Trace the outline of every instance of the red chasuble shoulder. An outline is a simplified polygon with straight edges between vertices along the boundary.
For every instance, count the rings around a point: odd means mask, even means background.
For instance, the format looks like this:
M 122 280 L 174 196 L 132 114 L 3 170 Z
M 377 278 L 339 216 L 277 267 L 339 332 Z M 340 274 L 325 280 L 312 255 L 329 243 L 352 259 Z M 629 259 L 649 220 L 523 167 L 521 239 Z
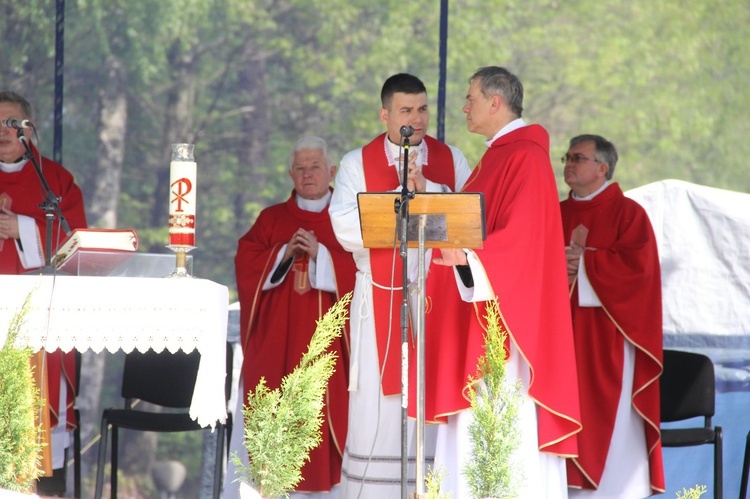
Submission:
M 34 218 L 38 229 L 42 248 L 46 240 L 46 215 L 39 205 L 44 201 L 44 191 L 33 165 L 29 160 L 20 171 L 11 173 L 0 172 L 0 195 L 3 199 L 2 203 L 8 204 L 12 212 Z M 61 198 L 59 206 L 72 230 L 87 227 L 83 196 L 71 173 L 61 165 L 46 157 L 42 157 L 41 166 L 45 179 L 56 196 Z M 0 274 L 21 274 L 29 270 L 22 267 L 15 245 L 12 241 L 5 241 L 0 250 Z M 64 237 L 65 233 L 58 231 L 59 221 L 56 216 L 53 225 L 53 253 L 57 244 L 55 237 L 59 233 Z M 32 151 L 35 157 L 39 157 L 37 149 L 32 145 Z
M 260 298 L 263 284 L 273 270 L 273 266 L 279 249 L 286 244 L 298 228 L 303 228 L 314 233 L 319 242 L 326 246 L 330 253 L 333 262 L 337 286 L 335 297 L 336 301 L 353 289 L 356 269 L 351 254 L 343 249 L 334 235 L 327 207 L 322 212 L 313 212 L 300 209 L 295 202 L 295 192 L 286 202 L 271 206 L 262 211 L 249 231 L 239 239 L 235 263 L 238 291 L 241 303 L 241 330 L 245 346 L 257 325 Z M 301 258 L 289 272 L 302 273 L 307 276 L 308 263 L 306 258 Z M 308 285 L 298 282 L 300 292 Z

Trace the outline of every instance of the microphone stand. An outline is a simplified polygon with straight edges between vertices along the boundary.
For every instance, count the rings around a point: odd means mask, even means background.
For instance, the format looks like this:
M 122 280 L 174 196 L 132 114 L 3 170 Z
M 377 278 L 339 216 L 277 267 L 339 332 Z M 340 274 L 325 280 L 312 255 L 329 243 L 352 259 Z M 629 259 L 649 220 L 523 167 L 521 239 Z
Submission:
M 59 204 L 61 197 L 56 196 L 45 179 L 42 170 L 33 153 L 23 129 L 19 128 L 17 131 L 18 138 L 24 146 L 26 150 L 24 157 L 31 162 L 40 180 L 42 186 L 45 192 L 45 201 L 38 206 L 45 212 L 46 229 L 45 248 L 45 263 L 43 267 L 27 273 L 33 274 L 51 275 L 56 273 L 56 268 L 51 265 L 53 224 L 55 215 L 59 218 L 61 226 L 67 235 L 71 235 L 71 229 L 60 208 Z
M 401 361 L 402 371 L 401 375 L 402 401 L 401 444 L 401 499 L 407 499 L 408 469 L 408 417 L 407 413 L 408 401 L 408 334 L 409 314 L 408 301 L 409 297 L 408 284 L 408 268 L 407 251 L 409 208 L 409 200 L 414 197 L 414 193 L 408 190 L 408 160 L 410 145 L 408 137 L 402 134 L 403 164 L 403 175 L 401 197 L 395 201 L 395 210 L 399 217 L 400 223 L 400 255 L 402 259 L 402 288 L 401 327 L 402 331 L 401 338 L 402 345 L 401 352 Z

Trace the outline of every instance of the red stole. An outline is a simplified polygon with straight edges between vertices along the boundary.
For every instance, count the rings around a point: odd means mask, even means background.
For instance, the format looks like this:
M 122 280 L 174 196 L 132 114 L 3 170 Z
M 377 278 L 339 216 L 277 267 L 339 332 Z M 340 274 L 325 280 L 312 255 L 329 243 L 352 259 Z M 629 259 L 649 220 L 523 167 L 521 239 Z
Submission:
M 403 281 L 402 262 L 397 257 L 393 266 L 395 249 L 370 249 L 370 262 L 373 281 L 373 306 L 379 358 L 382 366 L 383 359 L 390 359 L 383 372 L 382 389 L 384 395 L 398 394 L 401 390 L 400 347 L 400 311 L 403 298 L 400 291 L 390 291 L 391 285 L 396 288 L 402 287 Z M 362 148 L 363 166 L 366 188 L 367 192 L 383 192 L 397 190 L 400 184 L 396 168 L 388 166 L 388 159 L 385 152 L 385 134 L 382 134 Z M 446 185 L 455 190 L 455 169 L 452 152 L 448 146 L 426 135 L 424 139 L 428 153 L 427 158 L 429 163 L 423 165 L 423 173 L 430 181 Z M 392 339 L 388 342 L 389 328 Z M 414 344 L 410 341 L 409 348 L 414 348 Z

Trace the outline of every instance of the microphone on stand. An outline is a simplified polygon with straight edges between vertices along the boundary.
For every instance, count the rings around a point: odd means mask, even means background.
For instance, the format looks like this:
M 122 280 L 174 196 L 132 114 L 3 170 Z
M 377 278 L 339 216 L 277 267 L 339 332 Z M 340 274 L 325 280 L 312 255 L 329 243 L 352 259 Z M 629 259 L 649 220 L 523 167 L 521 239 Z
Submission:
M 411 126 L 405 125 L 407 126 L 402 126 L 400 129 L 400 133 L 402 137 L 408 137 L 412 136 L 414 132 L 414 128 Z
M 20 130 L 28 128 L 33 128 L 34 126 L 30 120 L 26 119 L 7 118 L 2 120 L 2 126 L 8 128 Z

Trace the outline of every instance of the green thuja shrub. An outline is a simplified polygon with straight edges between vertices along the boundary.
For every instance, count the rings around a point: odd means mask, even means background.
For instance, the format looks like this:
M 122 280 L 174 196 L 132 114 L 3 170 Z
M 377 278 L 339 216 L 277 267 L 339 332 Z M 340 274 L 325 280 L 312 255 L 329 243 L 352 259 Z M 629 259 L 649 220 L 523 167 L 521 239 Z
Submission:
M 16 341 L 22 330 L 28 310 L 31 294 L 26 299 L 21 310 L 14 317 L 9 326 L 7 337 L 0 351 L 0 487 L 11 491 L 28 493 L 33 491 L 36 479 L 41 475 L 41 427 L 36 425 L 35 416 L 44 406 L 34 382 L 32 370 L 29 362 L 32 355 L 31 349 L 16 347 Z
M 704 485 L 697 485 L 689 490 L 684 488 L 683 488 L 682 492 L 677 492 L 676 495 L 677 499 L 698 499 L 707 491 L 707 487 Z
M 485 355 L 478 359 L 477 377 L 469 379 L 469 392 L 471 408 L 474 417 L 468 428 L 471 448 L 469 459 L 463 470 L 473 497 L 478 498 L 517 498 L 518 471 L 512 460 L 512 455 L 519 445 L 520 435 L 517 424 L 517 420 L 520 403 L 520 384 L 508 384 L 505 380 L 505 356 L 504 343 L 507 337 L 507 332 L 501 324 L 497 301 L 489 301 L 486 308 L 487 330 L 485 336 Z
M 237 455 L 233 455 L 232 460 L 237 466 L 241 479 L 255 487 L 262 497 L 288 497 L 288 491 L 293 490 L 302 478 L 300 470 L 309 458 L 309 452 L 320 443 L 320 429 L 323 419 L 324 398 L 328 381 L 333 372 L 336 355 L 328 350 L 334 339 L 340 336 L 348 316 L 347 307 L 352 297 L 350 292 L 337 302 L 318 322 L 307 351 L 296 368 L 283 378 L 280 389 L 269 390 L 263 378 L 253 392 L 249 393 L 243 413 L 245 423 L 244 444 L 249 457 L 248 467 L 244 466 Z
M 447 475 L 447 471 L 443 467 L 435 468 L 430 467 L 424 479 L 426 494 L 426 499 L 451 499 L 451 493 L 441 493 L 440 490 L 441 484 L 443 480 Z

